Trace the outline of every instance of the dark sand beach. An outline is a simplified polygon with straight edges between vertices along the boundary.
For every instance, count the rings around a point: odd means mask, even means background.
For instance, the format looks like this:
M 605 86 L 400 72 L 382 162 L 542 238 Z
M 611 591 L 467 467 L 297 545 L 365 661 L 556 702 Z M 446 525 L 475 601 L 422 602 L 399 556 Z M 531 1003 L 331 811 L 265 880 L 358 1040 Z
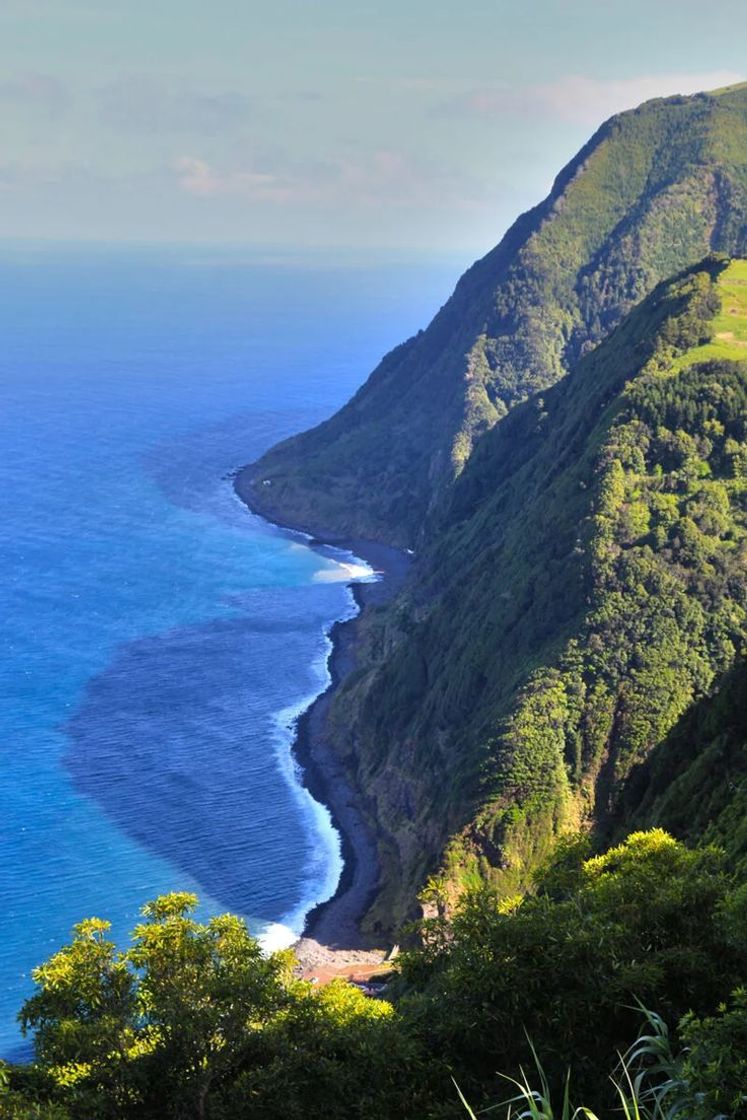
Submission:
M 304 771 L 304 783 L 315 798 L 327 806 L 341 835 L 344 868 L 335 896 L 309 913 L 303 935 L 295 949 L 304 972 L 344 971 L 349 967 L 369 965 L 381 960 L 387 947 L 372 943 L 361 935 L 359 924 L 378 885 L 379 871 L 375 837 L 366 818 L 359 792 L 354 789 L 336 752 L 330 747 L 326 731 L 326 721 L 334 692 L 355 667 L 358 617 L 335 624 L 330 633 L 332 648 L 329 660 L 330 685 L 298 719 L 294 752 Z M 250 467 L 240 470 L 234 478 L 235 491 L 251 511 L 292 532 L 299 532 L 310 535 L 309 545 L 322 551 L 330 546 L 353 553 L 382 575 L 378 582 L 350 584 L 359 609 L 388 602 L 404 584 L 412 559 L 401 551 L 376 542 L 335 536 L 314 526 L 288 524 L 268 506 L 264 493 L 258 501 Z

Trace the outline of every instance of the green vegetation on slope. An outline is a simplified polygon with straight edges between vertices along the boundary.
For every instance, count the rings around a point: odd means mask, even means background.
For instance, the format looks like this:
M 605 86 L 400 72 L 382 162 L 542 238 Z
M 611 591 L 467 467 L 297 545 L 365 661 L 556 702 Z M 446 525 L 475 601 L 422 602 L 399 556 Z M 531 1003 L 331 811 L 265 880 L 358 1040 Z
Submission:
M 559 847 L 538 875 L 531 895 L 507 900 L 485 887 L 466 894 L 450 919 L 435 918 L 423 923 L 424 948 L 406 953 L 400 967 L 407 986 L 401 1004 L 404 1014 L 418 1022 L 432 1052 L 446 1056 L 473 1101 L 485 1106 L 508 1096 L 495 1073 L 531 1069 L 533 1044 L 555 1089 L 560 1090 L 570 1067 L 577 1098 L 596 1108 L 615 1104 L 607 1078 L 615 1053 L 623 1053 L 636 1034 L 640 1004 L 658 1007 L 672 1025 L 686 1015 L 711 1015 L 744 980 L 747 962 L 744 919 L 745 887 L 734 885 L 717 850 L 690 851 L 659 830 L 631 835 L 624 843 L 594 858 L 585 857 L 583 840 Z M 736 1058 L 744 1071 L 745 1039 L 735 1038 Z M 717 1071 L 711 1071 L 711 1091 L 726 1087 Z
M 718 681 L 713 694 L 692 706 L 645 762 L 634 769 L 622 793 L 618 816 L 641 828 L 655 821 L 689 843 L 704 839 L 722 846 L 741 878 L 747 880 L 747 662 L 743 658 Z
M 373 1097 L 378 1116 L 417 1115 L 427 1088 L 409 1073 L 418 1055 L 387 1002 L 369 1000 L 355 988 L 337 981 L 319 991 L 291 976 L 292 955 L 286 952 L 264 957 L 242 920 L 228 913 L 203 924 L 194 919 L 195 896 L 172 893 L 146 905 L 129 951 L 120 952 L 108 938 L 109 923 L 93 918 L 75 927 L 73 940 L 34 972 L 37 990 L 19 1015 L 24 1028 L 35 1033 L 35 1064 L 11 1070 L 10 1093 L 0 1097 L 0 1116 L 49 1120 L 154 1120 L 272 1118 L 286 1120 L 364 1116 Z M 358 1083 L 358 1069 L 364 1069 L 368 1082 Z
M 291 977 L 289 953 L 263 958 L 240 920 L 227 914 L 203 924 L 193 919 L 193 896 L 172 894 L 147 905 L 129 952 L 117 952 L 108 938 L 107 923 L 92 918 L 77 927 L 73 940 L 36 971 L 37 990 L 22 1010 L 22 1022 L 35 1033 L 36 1059 L 31 1066 L 10 1067 L 4 1093 L 0 1069 L 0 1116 L 23 1120 L 453 1120 L 464 1115 L 450 1076 L 454 1074 L 474 1104 L 490 1105 L 511 1095 L 497 1071 L 514 1078 L 533 1067 L 529 1037 L 541 1055 L 551 1095 L 560 1097 L 569 1068 L 576 1098 L 601 1111 L 615 1104 L 607 1074 L 637 1035 L 642 1017 L 635 1000 L 657 1007 L 675 1030 L 669 1050 L 688 1049 L 661 1069 L 649 1066 L 646 1083 L 656 1089 L 676 1069 L 679 1099 L 698 1105 L 686 1120 L 710 1120 L 719 1114 L 744 1120 L 747 1108 L 743 1095 L 747 1059 L 747 1004 L 738 987 L 747 973 L 746 888 L 734 884 L 717 849 L 689 850 L 660 831 L 636 834 L 601 856 L 587 858 L 579 842 L 559 849 L 537 879 L 532 896 L 505 901 L 486 888 L 466 895 L 453 915 L 424 923 L 421 947 L 406 951 L 389 1001 L 371 1000 L 340 980 L 320 989 Z
M 561 384 L 517 408 L 482 442 L 439 514 L 442 531 L 423 555 L 411 592 L 368 622 L 368 667 L 344 686 L 332 710 L 337 744 L 373 803 L 373 816 L 386 831 L 383 890 L 370 920 L 389 926 L 406 915 L 414 894 L 442 855 L 450 878 L 458 883 L 484 877 L 510 892 L 523 886 L 562 832 L 606 819 L 615 809 L 622 782 L 733 663 L 747 636 L 747 363 L 715 362 L 677 367 L 683 356 L 711 337 L 729 270 L 723 261 L 711 260 L 659 288 Z
M 720 310 L 713 322 L 713 337 L 706 342 L 688 351 L 675 361 L 672 366 L 673 371 L 677 371 L 689 365 L 700 364 L 706 361 L 747 361 L 747 260 L 733 260 L 719 280 Z
M 747 87 L 736 87 L 716 93 L 654 101 L 607 121 L 558 178 L 548 199 L 518 220 L 495 249 L 463 275 L 452 296 L 427 329 L 390 353 L 347 406 L 318 428 L 285 442 L 240 476 L 237 486 L 258 508 L 284 521 L 408 545 L 421 543 L 433 505 L 464 468 L 481 438 L 518 403 L 557 381 L 617 325 L 634 304 L 663 279 L 692 264 L 714 249 L 737 255 L 747 253 Z

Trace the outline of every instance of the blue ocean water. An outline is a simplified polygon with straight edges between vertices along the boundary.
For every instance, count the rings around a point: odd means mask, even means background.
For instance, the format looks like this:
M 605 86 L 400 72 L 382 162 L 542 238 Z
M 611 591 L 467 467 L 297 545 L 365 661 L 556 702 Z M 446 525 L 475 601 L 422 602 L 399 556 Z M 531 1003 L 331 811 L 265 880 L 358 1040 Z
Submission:
M 226 250 L 58 248 L 6 245 L 0 264 L 0 750 L 2 754 L 0 897 L 0 1055 L 20 1052 L 15 1012 L 31 989 L 30 970 L 65 941 L 74 922 L 93 914 L 108 918 L 123 944 L 143 902 L 166 890 L 189 889 L 199 893 L 204 914 L 232 908 L 272 945 L 287 943 L 301 928 L 308 909 L 333 893 L 340 870 L 339 840 L 325 811 L 299 786 L 290 754 L 292 720 L 326 684 L 327 630 L 355 609 L 341 564 L 248 513 L 234 496 L 228 474 L 280 438 L 320 420 L 349 396 L 384 351 L 427 321 L 449 287 L 454 262 L 383 263 Z

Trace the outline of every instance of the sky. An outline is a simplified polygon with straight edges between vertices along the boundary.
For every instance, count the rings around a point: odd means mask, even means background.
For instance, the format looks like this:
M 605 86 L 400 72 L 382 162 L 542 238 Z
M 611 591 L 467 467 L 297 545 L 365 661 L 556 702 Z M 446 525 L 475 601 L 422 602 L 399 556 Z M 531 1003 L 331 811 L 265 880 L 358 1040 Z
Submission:
M 747 3 L 734 0 L 377 0 L 0 0 L 0 238 L 149 242 L 154 241 L 381 250 L 442 254 L 483 253 L 496 242 L 514 218 L 546 194 L 555 175 L 605 118 L 649 98 L 724 86 L 747 78 Z

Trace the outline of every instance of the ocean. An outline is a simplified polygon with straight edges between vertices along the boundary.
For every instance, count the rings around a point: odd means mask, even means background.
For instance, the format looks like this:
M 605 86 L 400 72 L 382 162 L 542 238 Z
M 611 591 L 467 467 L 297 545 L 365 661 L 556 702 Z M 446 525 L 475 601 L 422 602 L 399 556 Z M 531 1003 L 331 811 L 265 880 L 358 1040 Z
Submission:
M 327 811 L 300 787 L 291 752 L 294 719 L 327 684 L 328 629 L 355 611 L 344 562 L 356 563 L 352 555 L 322 556 L 297 537 L 252 516 L 234 496 L 230 475 L 274 442 L 325 417 L 348 398 L 386 350 L 425 325 L 447 294 L 458 268 L 453 261 L 359 259 L 350 255 L 219 248 L 87 247 L 7 244 L 0 258 L 0 748 L 2 756 L 0 896 L 0 1055 L 11 1058 L 24 1052 L 15 1016 L 33 987 L 30 971 L 66 941 L 74 924 L 89 915 L 107 918 L 123 946 L 144 902 L 171 889 L 196 892 L 202 916 L 227 910 L 240 913 L 269 948 L 287 945 L 300 933 L 307 911 L 334 892 L 341 869 L 340 843 Z

